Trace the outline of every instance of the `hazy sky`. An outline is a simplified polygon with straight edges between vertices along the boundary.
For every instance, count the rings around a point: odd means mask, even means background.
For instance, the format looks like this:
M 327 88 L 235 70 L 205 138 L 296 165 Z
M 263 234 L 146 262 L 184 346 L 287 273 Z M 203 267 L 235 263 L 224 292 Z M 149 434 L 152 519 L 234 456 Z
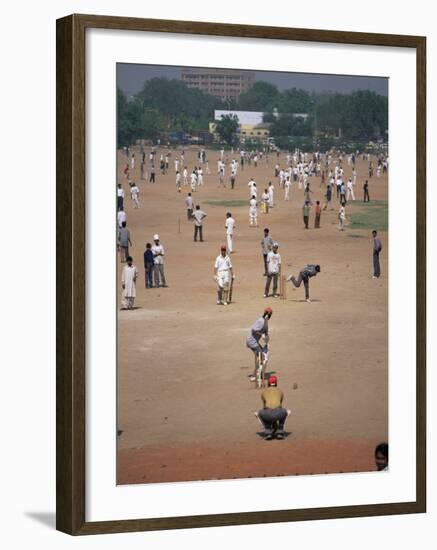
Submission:
M 294 87 L 316 92 L 329 91 L 348 93 L 358 89 L 374 91 L 382 95 L 388 96 L 388 78 L 363 76 L 331 75 L 303 73 L 293 73 L 262 71 L 255 71 L 256 81 L 262 80 L 272 83 L 282 90 Z M 133 95 L 139 91 L 146 80 L 156 77 L 180 78 L 181 68 L 170 66 L 148 65 L 117 63 L 117 85 L 128 95 Z

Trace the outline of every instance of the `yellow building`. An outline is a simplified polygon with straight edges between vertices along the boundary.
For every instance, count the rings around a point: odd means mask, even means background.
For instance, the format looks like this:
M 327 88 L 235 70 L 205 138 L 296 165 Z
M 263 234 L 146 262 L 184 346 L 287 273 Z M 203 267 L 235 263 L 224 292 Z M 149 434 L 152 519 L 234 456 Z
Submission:
M 237 116 L 239 123 L 238 133 L 241 141 L 255 139 L 263 141 L 267 141 L 270 135 L 269 129 L 272 124 L 263 122 L 263 112 L 235 111 L 215 110 L 215 121 L 220 120 L 222 116 Z M 220 138 L 216 133 L 216 122 L 209 122 L 209 132 L 214 135 L 215 140 Z
M 267 139 L 270 135 L 269 129 L 270 125 L 269 123 L 261 123 L 256 125 L 250 124 L 240 124 L 240 135 L 242 138 L 259 139 Z

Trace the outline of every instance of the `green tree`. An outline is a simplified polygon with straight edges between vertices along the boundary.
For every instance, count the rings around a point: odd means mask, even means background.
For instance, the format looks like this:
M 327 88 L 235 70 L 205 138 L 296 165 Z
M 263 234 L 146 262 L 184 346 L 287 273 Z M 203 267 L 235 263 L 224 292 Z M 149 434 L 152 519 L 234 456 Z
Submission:
M 287 113 L 286 115 L 281 115 L 272 125 L 270 129 L 270 135 L 275 138 L 282 137 L 298 136 L 301 137 L 310 137 L 312 134 L 312 124 L 310 118 L 305 119 L 301 117 L 296 117 Z
M 165 121 L 162 130 L 171 131 L 181 131 L 190 132 L 193 128 L 202 129 L 207 129 L 209 121 L 213 120 L 214 110 L 223 108 L 223 104 L 221 100 L 200 90 L 188 88 L 182 81 L 174 79 L 160 78 L 154 78 L 145 82 L 141 91 L 137 94 L 136 99 L 145 108 L 153 108 L 158 110 L 163 116 Z
M 261 111 L 266 112 L 270 111 L 275 107 L 276 101 L 280 94 L 276 86 L 263 81 L 258 81 L 246 92 L 240 95 L 238 101 L 238 107 L 240 110 L 255 111 Z
M 318 129 L 329 135 L 336 135 L 341 127 L 343 136 L 354 139 L 361 139 L 367 141 L 384 135 L 388 127 L 388 98 L 367 90 L 359 90 L 349 94 L 319 94 L 316 99 L 316 112 Z
M 310 113 L 313 108 L 313 100 L 307 91 L 295 88 L 283 91 L 277 98 L 276 105 L 279 113 Z
M 219 135 L 222 142 L 223 141 L 229 145 L 232 145 L 236 133 L 239 125 L 238 117 L 235 115 L 222 115 L 220 120 L 216 122 L 216 131 Z

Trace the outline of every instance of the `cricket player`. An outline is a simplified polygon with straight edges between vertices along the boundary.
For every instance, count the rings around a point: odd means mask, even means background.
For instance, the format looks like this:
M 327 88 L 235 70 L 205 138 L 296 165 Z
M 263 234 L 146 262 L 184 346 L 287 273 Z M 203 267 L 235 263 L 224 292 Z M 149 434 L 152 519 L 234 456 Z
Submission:
M 132 309 L 136 295 L 136 280 L 138 276 L 137 268 L 133 264 L 133 260 L 131 256 L 127 256 L 127 265 L 123 268 L 121 281 L 122 285 L 123 293 L 122 309 Z
M 233 254 L 233 234 L 235 226 L 235 221 L 232 216 L 231 212 L 227 212 L 225 225 L 227 238 L 227 247 L 229 254 Z
M 273 208 L 274 206 L 274 187 L 272 183 L 273 182 L 269 182 L 268 186 L 269 204 L 269 208 Z
M 217 305 L 228 305 L 229 293 L 231 281 L 234 278 L 231 260 L 226 253 L 226 246 L 222 244 L 220 255 L 216 259 L 214 267 L 214 278 L 217 284 Z
M 355 200 L 355 196 L 353 186 L 355 185 L 350 177 L 347 183 L 347 192 L 346 201 L 350 201 L 349 200 L 351 197 L 354 202 Z
M 187 213 L 187 220 L 190 221 L 191 221 L 193 215 L 193 211 L 194 207 L 193 201 L 191 193 L 188 193 L 188 194 L 185 200 L 186 207 Z
M 268 269 L 267 258 L 270 251 L 272 250 L 274 242 L 273 238 L 269 235 L 269 228 L 265 228 L 264 230 L 264 234 L 263 238 L 260 243 L 261 245 L 263 257 L 264 269 L 264 276 L 268 276 Z
M 195 169 L 194 169 L 191 174 L 190 179 L 190 183 L 191 191 L 194 192 L 196 191 L 197 181 L 197 174 Z
M 285 201 L 289 201 L 290 192 L 291 182 L 289 177 L 287 177 L 284 183 L 284 199 Z
M 266 188 L 262 194 L 261 197 L 261 206 L 262 212 L 266 213 L 267 214 L 269 210 L 269 194 L 267 188 Z
M 162 244 L 160 244 L 160 239 L 158 233 L 153 236 L 154 244 L 151 249 L 154 257 L 154 273 L 155 287 L 158 288 L 161 286 L 165 288 L 168 286 L 166 282 L 164 271 L 164 257 L 165 253 L 164 248 Z
M 343 205 L 341 205 L 338 213 L 339 225 L 338 229 L 341 231 L 344 231 L 344 229 L 346 218 L 346 213 L 345 206 Z
M 194 220 L 194 241 L 197 242 L 197 237 L 199 234 L 200 242 L 203 242 L 203 221 L 206 216 L 207 216 L 205 212 L 204 212 L 200 209 L 200 205 L 196 205 L 195 212 L 191 215 Z
M 273 278 L 273 297 L 280 297 L 277 293 L 278 279 L 280 271 L 281 265 L 281 257 L 278 251 L 278 243 L 274 241 L 273 246 L 273 250 L 268 253 L 267 258 L 267 275 L 264 293 L 264 298 L 268 298 L 269 295 L 270 285 Z
M 299 288 L 303 280 L 304 283 L 305 291 L 305 298 L 306 302 L 310 303 L 311 301 L 309 297 L 309 279 L 317 275 L 321 270 L 319 265 L 309 264 L 303 268 L 300 272 L 297 281 L 293 275 L 290 275 L 287 279 L 288 283 L 290 281 L 293 283 L 294 287 Z
M 117 211 L 121 209 L 123 209 L 124 203 L 124 191 L 121 184 L 119 183 L 117 187 Z
M 131 198 L 135 209 L 137 209 L 140 207 L 139 202 L 139 194 L 140 192 L 138 187 L 135 182 L 133 182 L 130 188 Z
M 258 213 L 257 208 L 257 203 L 256 196 L 252 194 L 252 198 L 250 199 L 249 208 L 249 226 L 254 227 L 258 227 L 257 216 Z
M 130 235 L 130 231 L 126 228 L 126 222 L 124 221 L 121 228 L 119 228 L 118 237 L 118 249 L 120 253 L 120 258 L 122 263 L 126 262 L 129 255 L 129 245 L 132 246 Z
M 381 274 L 380 263 L 379 256 L 382 249 L 382 244 L 381 239 L 378 237 L 376 229 L 372 231 L 373 243 L 373 279 L 379 278 Z
M 127 223 L 127 217 L 126 212 L 125 212 L 123 207 L 121 207 L 118 212 L 117 215 L 117 219 L 119 228 L 121 228 L 124 221 L 125 222 Z
M 176 171 L 175 181 L 177 190 L 180 194 L 181 190 L 181 175 L 179 171 Z
M 253 374 L 248 376 L 252 381 L 256 381 L 256 376 L 259 366 L 259 353 L 263 353 L 266 351 L 265 347 L 261 347 L 260 342 L 261 337 L 264 337 L 265 344 L 267 345 L 269 341 L 268 327 L 268 323 L 272 315 L 273 311 L 271 307 L 267 307 L 264 311 L 262 316 L 257 319 L 250 328 L 246 340 L 246 345 L 254 354 L 254 359 L 255 365 Z
M 231 166 L 231 172 L 230 177 L 231 189 L 234 189 L 235 185 L 236 178 L 237 172 L 237 164 L 234 160 Z
M 268 387 L 262 392 L 261 397 L 263 404 L 263 408 L 255 414 L 262 424 L 264 428 L 264 440 L 270 440 L 274 437 L 280 440 L 284 439 L 284 427 L 287 417 L 291 414 L 291 410 L 288 410 L 282 407 L 284 395 L 282 391 L 277 386 L 278 380 L 276 376 L 271 375 L 268 380 Z

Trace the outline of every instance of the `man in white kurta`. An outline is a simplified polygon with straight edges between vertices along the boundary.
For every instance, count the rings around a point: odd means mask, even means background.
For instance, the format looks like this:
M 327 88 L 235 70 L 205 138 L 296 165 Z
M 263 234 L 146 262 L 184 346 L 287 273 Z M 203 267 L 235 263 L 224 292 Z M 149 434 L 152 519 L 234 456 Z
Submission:
M 127 261 L 127 265 L 123 268 L 121 281 L 122 285 L 123 292 L 122 309 L 132 309 L 136 295 L 136 281 L 138 274 L 137 268 L 133 264 L 132 256 L 128 256 Z
M 214 267 L 214 277 L 217 283 L 217 305 L 228 305 L 230 284 L 233 277 L 232 263 L 229 257 L 226 253 L 226 246 L 222 244 L 220 255 L 216 259 Z

